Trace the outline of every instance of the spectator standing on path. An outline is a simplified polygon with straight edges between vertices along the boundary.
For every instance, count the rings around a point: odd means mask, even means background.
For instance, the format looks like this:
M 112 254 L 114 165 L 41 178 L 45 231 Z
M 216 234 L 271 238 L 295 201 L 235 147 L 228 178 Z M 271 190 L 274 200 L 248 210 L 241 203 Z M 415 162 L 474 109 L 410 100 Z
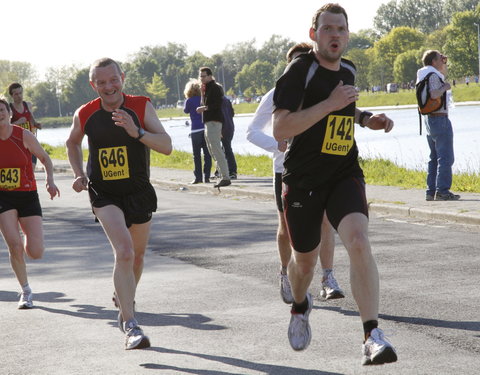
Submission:
M 234 134 L 235 128 L 233 118 L 235 114 L 231 101 L 225 96 L 223 96 L 222 105 L 222 111 L 224 119 L 222 130 L 222 136 L 221 140 L 228 166 L 230 179 L 237 179 L 237 165 L 234 153 L 232 149 L 232 142 Z
M 189 114 L 191 122 L 191 131 L 190 135 L 192 143 L 192 147 L 194 164 L 194 180 L 190 183 L 195 184 L 204 182 L 209 184 L 212 164 L 211 157 L 206 143 L 205 136 L 204 125 L 202 121 L 202 116 L 195 110 L 200 106 L 201 98 L 200 84 L 196 79 L 191 79 L 185 86 L 184 94 L 186 98 L 184 108 L 184 112 Z M 203 174 L 204 178 L 202 180 L 202 150 L 204 155 Z
M 13 101 L 10 105 L 11 110 L 12 114 L 11 121 L 12 124 L 17 125 L 31 132 L 36 136 L 37 129 L 41 129 L 42 128 L 41 124 L 36 121 L 34 117 L 31 103 L 23 101 L 23 88 L 21 84 L 17 83 L 13 83 L 8 87 L 9 94 Z M 37 159 L 35 155 L 32 155 L 33 170 L 35 170 Z
M 54 182 L 52 161 L 31 132 L 16 125 L 12 125 L 10 121 L 10 107 L 8 102 L 0 98 L 0 230 L 9 250 L 11 266 L 22 289 L 18 305 L 18 309 L 28 309 L 33 308 L 32 291 L 29 285 L 25 260 L 25 253 L 32 259 L 40 259 L 44 252 L 44 242 L 42 218 L 42 211 L 37 191 L 37 186 L 31 160 L 34 154 L 43 165 L 46 173 L 46 187 L 51 199 L 61 194 Z M 23 234 L 20 233 L 20 227 Z
M 440 109 L 430 114 L 426 115 L 426 121 L 427 139 L 430 150 L 427 175 L 427 181 L 426 200 L 431 201 L 436 200 L 440 201 L 451 200 L 458 200 L 461 195 L 453 194 L 450 190 L 452 183 L 452 168 L 454 161 L 453 130 L 451 122 L 448 116 L 448 95 L 452 95 L 449 91 L 451 87 L 449 83 L 445 82 L 445 78 L 447 71 L 447 57 L 443 55 L 437 50 L 427 50 L 422 57 L 423 67 L 417 71 L 417 82 L 423 80 L 429 73 L 433 72 L 429 78 L 429 89 L 430 96 L 434 99 L 441 98 L 443 104 Z
M 247 138 L 250 142 L 267 151 L 273 153 L 274 182 L 274 192 L 278 215 L 277 244 L 281 264 L 281 268 L 279 277 L 280 293 L 284 302 L 291 304 L 293 300 L 291 289 L 287 274 L 287 266 L 291 259 L 292 250 L 289 239 L 285 220 L 282 199 L 282 178 L 284 155 L 287 145 L 286 141 L 277 142 L 272 136 L 272 117 L 274 88 L 264 95 L 247 130 Z M 333 275 L 333 264 L 335 240 L 333 229 L 325 215 L 322 223 L 319 255 L 323 273 L 321 296 L 326 299 L 344 298 L 344 294 Z M 305 43 L 301 43 L 291 47 L 287 54 L 287 63 L 289 63 L 301 53 L 307 53 L 312 49 L 312 45 Z
M 224 94 L 221 86 L 215 81 L 211 69 L 207 67 L 201 67 L 199 70 L 199 77 L 202 84 L 201 90 L 202 94 L 202 105 L 197 108 L 197 113 L 202 114 L 203 122 L 205 125 L 205 136 L 208 148 L 212 157 L 215 158 L 217 170 L 219 170 L 221 180 L 213 187 L 222 187 L 231 185 L 227 161 L 222 146 L 221 141 L 222 125 L 224 120 L 222 110 L 222 103 Z
M 293 250 L 292 260 L 287 269 L 294 299 L 288 331 L 289 342 L 294 350 L 302 350 L 308 347 L 311 339 L 311 329 L 308 321 L 313 305 L 312 297 L 308 291 L 318 256 L 320 239 L 320 226 L 325 212 L 346 248 L 350 258 L 350 278 L 352 294 L 357 304 L 364 331 L 364 338 L 362 364 L 367 365 L 389 363 L 397 360 L 396 352 L 378 327 L 379 293 L 379 280 L 377 266 L 372 254 L 368 234 L 368 208 L 366 202 L 364 177 L 358 161 L 358 151 L 354 138 L 354 122 L 374 130 L 383 129 L 389 133 L 394 123 L 383 114 L 377 115 L 361 111 L 354 105 L 359 96 L 355 86 L 355 67 L 353 63 L 340 57 L 347 47 L 349 38 L 347 13 L 340 5 L 330 3 L 325 5 L 315 13 L 309 32 L 310 38 L 313 42 L 313 51 L 296 58 L 277 82 L 274 95 L 273 127 L 275 139 L 280 142 L 288 139 L 289 144 L 285 157 L 283 177 L 284 187 L 283 191 L 285 216 Z M 315 61 L 319 65 L 305 89 L 305 84 L 309 69 Z
M 101 224 L 112 246 L 115 258 L 113 274 L 115 304 L 119 306 L 118 322 L 119 329 L 126 334 L 125 349 L 138 349 L 151 346 L 149 339 L 143 332 L 134 316 L 134 301 L 136 289 L 142 274 L 145 252 L 148 241 L 152 216 L 157 207 L 157 199 L 155 191 L 149 180 L 149 149 L 168 155 L 172 152 L 171 140 L 160 122 L 153 106 L 148 97 L 127 95 L 122 92 L 125 76 L 117 62 L 107 57 L 94 62 L 91 66 L 89 75 L 90 85 L 99 97 L 77 109 L 74 115 L 70 135 L 66 143 L 69 161 L 74 173 L 73 189 L 77 192 L 88 190 L 93 212 L 96 218 Z M 86 134 L 88 138 L 89 155 L 86 175 L 83 168 L 82 141 Z

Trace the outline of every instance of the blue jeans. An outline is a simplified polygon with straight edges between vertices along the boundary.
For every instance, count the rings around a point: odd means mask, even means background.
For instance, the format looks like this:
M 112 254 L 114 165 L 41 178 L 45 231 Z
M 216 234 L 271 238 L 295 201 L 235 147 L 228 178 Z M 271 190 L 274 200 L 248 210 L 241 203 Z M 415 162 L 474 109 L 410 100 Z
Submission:
M 208 150 L 204 135 L 204 130 L 199 132 L 191 133 L 191 137 L 193 153 L 194 166 L 194 170 L 195 180 L 200 181 L 204 181 L 210 178 L 212 163 L 211 156 Z M 201 153 L 203 149 L 204 160 L 203 175 L 204 173 L 205 180 L 202 179 L 202 160 Z
M 427 139 L 430 150 L 430 160 L 428 163 L 427 186 L 427 194 L 432 195 L 436 192 L 443 194 L 450 190 L 452 182 L 452 166 L 454 162 L 453 137 L 453 132 L 451 123 L 447 116 L 428 116 L 426 125 L 427 131 Z
M 225 153 L 225 157 L 226 157 L 229 170 L 229 174 L 237 174 L 237 166 L 235 157 L 231 145 L 232 139 L 224 138 L 222 136 L 222 145 Z

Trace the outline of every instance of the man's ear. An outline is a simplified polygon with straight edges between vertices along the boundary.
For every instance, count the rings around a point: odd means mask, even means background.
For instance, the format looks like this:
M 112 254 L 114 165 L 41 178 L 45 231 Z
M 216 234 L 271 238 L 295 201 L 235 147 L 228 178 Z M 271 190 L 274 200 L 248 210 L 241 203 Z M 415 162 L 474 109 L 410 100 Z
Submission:
M 309 32 L 309 36 L 312 41 L 316 41 L 316 30 L 312 28 L 310 28 Z

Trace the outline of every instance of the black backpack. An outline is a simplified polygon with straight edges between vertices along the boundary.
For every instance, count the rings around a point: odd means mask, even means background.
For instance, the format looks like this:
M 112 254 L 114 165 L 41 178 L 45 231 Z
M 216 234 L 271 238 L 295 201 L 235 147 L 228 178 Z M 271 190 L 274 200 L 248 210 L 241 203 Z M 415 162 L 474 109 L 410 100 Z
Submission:
M 434 72 L 430 72 L 420 81 L 416 85 L 416 96 L 418 108 L 419 118 L 419 132 L 421 136 L 422 130 L 421 115 L 425 115 L 429 114 L 438 110 L 444 106 L 446 101 L 446 92 L 441 96 L 437 98 L 431 98 L 430 94 L 429 79 L 432 74 L 436 74 Z

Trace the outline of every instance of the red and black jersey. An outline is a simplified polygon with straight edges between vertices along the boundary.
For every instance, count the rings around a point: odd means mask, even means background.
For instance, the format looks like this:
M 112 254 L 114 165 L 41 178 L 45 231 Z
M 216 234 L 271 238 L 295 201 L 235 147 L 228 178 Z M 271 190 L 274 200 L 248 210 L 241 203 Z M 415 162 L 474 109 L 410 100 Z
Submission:
M 14 124 L 11 136 L 5 140 L 0 140 L 0 191 L 33 191 L 37 190 L 36 182 L 33 170 L 32 161 L 32 154 L 24 145 L 23 139 L 24 133 L 24 129 Z
M 22 102 L 23 106 L 23 110 L 22 112 L 18 112 L 15 108 L 13 104 L 14 103 L 10 103 L 10 107 L 12 111 L 11 121 L 12 123 L 23 117 L 25 117 L 27 121 L 21 124 L 15 124 L 21 127 L 34 133 L 35 129 L 33 121 L 33 116 L 28 107 L 27 103 L 24 101 Z
M 144 187 L 149 183 L 149 149 L 143 143 L 128 135 L 124 129 L 116 125 L 112 119 L 112 113 L 102 108 L 100 97 L 81 107 L 78 114 L 82 130 L 88 137 L 89 155 L 87 166 L 87 174 L 95 189 L 99 189 L 103 192 L 119 196 L 132 193 Z M 143 96 L 135 96 L 123 94 L 124 101 L 120 108 L 129 113 L 138 127 L 145 128 L 144 119 L 146 104 L 150 99 Z

